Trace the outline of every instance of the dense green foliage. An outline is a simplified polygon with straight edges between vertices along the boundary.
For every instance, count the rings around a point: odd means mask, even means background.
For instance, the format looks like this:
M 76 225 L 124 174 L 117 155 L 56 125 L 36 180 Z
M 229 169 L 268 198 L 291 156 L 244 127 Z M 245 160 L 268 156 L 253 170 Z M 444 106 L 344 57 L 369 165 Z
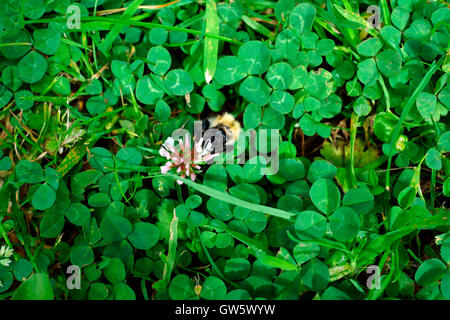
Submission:
M 359 0 L 204 1 L 183 0 L 164 5 L 154 0 L 82 0 L 69 10 L 72 0 L 0 0 L 0 299 L 446 299 L 450 299 L 450 214 L 448 208 L 450 192 L 450 126 L 449 32 L 450 10 L 444 1 L 406 0 L 379 1 Z M 269 176 L 260 171 L 269 165 L 262 154 L 243 163 L 203 164 L 194 181 L 179 177 L 175 171 L 160 173 L 166 160 L 158 154 L 162 144 L 176 128 L 194 129 L 194 121 L 225 111 L 230 112 L 241 122 L 244 130 L 254 129 L 256 133 L 279 129 L 279 171 Z M 81 289 L 74 289 L 67 285 L 70 264 L 81 267 Z M 366 285 L 376 265 L 382 274 L 378 287 Z M 378 5 L 379 26 L 372 26 L 368 5 Z M 235 148 L 239 153 L 250 150 L 248 140 L 245 148 Z

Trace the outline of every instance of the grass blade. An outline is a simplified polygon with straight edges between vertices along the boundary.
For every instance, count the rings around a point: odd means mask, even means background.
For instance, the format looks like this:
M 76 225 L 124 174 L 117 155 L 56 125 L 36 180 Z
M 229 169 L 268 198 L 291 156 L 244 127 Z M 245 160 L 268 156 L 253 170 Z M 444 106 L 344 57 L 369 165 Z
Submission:
M 216 225 L 212 226 L 207 225 L 203 225 L 203 227 L 214 229 L 228 233 L 233 237 L 246 245 L 255 252 L 252 254 L 263 263 L 270 266 L 283 270 L 292 271 L 297 271 L 298 267 L 290 262 L 284 259 L 274 256 L 270 255 L 268 250 L 264 248 L 258 243 L 254 240 L 247 236 L 236 231 L 230 230 L 227 228 L 220 227 Z
M 212 197 L 234 205 L 246 208 L 250 210 L 260 212 L 281 218 L 288 220 L 290 220 L 295 214 L 286 211 L 265 206 L 251 203 L 234 197 L 226 193 L 218 191 L 214 189 L 207 186 L 196 183 L 192 181 L 170 173 L 167 173 L 162 176 L 168 176 L 181 181 L 187 185 L 195 189 L 200 192 Z
M 81 18 L 82 25 L 80 30 L 76 30 L 77 32 L 82 31 L 96 31 L 109 30 L 112 25 L 119 25 L 140 26 L 148 29 L 159 28 L 170 31 L 179 31 L 189 33 L 187 34 L 201 35 L 203 31 L 191 29 L 176 26 L 172 26 L 156 23 L 139 21 L 140 16 L 135 16 L 132 18 L 127 19 L 123 18 L 119 19 L 100 16 L 86 16 Z M 35 24 L 46 23 L 61 22 L 65 23 L 65 18 L 53 18 L 51 19 L 45 19 L 27 20 L 23 22 L 26 24 Z M 244 43 L 224 36 L 217 35 L 219 34 L 205 33 L 206 36 L 227 42 L 238 45 L 242 45 Z M 141 19 L 145 19 L 144 15 Z
M 364 30 L 367 29 L 368 33 L 375 37 L 379 36 L 378 35 L 377 31 L 369 26 L 368 22 L 358 14 L 344 9 L 336 5 L 333 5 L 334 7 L 345 19 L 350 21 L 358 25 L 364 29 Z M 356 40 L 355 38 L 351 40 Z
M 180 1 L 181 0 L 175 0 L 168 3 L 156 5 L 145 5 L 139 6 L 139 9 L 148 10 L 157 10 L 165 8 L 174 4 Z M 123 8 L 111 9 L 98 11 L 97 14 L 99 16 L 114 14 L 119 12 L 126 11 L 127 8 L 128 10 L 128 6 Z
M 237 240 L 243 243 L 247 246 L 253 250 L 257 252 L 263 252 L 268 253 L 269 251 L 266 247 L 262 246 L 259 242 L 249 237 L 248 236 L 236 231 L 228 229 L 229 228 L 218 226 L 220 225 L 214 224 L 216 225 L 203 225 L 200 227 L 211 229 L 215 229 L 223 232 L 227 232 L 229 234 Z
M 108 57 L 113 42 L 117 37 L 124 26 L 123 24 L 115 24 L 112 29 L 101 43 L 99 47 L 99 49 L 104 55 Z M 137 11 L 139 6 L 142 4 L 143 0 L 136 0 L 127 8 L 122 16 L 122 18 L 127 19 L 133 16 L 136 11 Z
M 351 182 L 352 188 L 356 188 L 357 184 L 357 182 L 355 170 L 355 146 L 356 136 L 358 125 L 359 116 L 355 113 L 352 113 L 351 118 L 351 132 L 350 145 L 351 143 L 350 149 L 351 157 L 350 162 L 350 166 Z
M 402 227 L 394 231 L 389 232 L 369 242 L 362 250 L 362 254 L 357 257 L 356 261 L 357 267 L 362 267 L 366 265 L 371 264 L 376 257 L 383 252 L 389 249 L 393 242 L 414 231 L 425 229 L 430 229 L 442 226 L 450 226 L 450 211 L 446 210 L 437 215 L 418 221 Z
M 390 16 L 390 12 L 389 7 L 387 1 L 388 0 L 382 0 L 380 1 L 381 3 L 383 15 L 384 24 L 387 25 L 391 25 Z
M 236 288 L 238 288 L 238 285 L 226 277 L 218 267 L 214 261 L 209 253 L 209 252 L 202 239 L 199 227 L 196 227 L 196 232 L 201 245 L 207 258 L 210 263 L 212 268 L 221 279 Z
M 214 76 L 216 68 L 218 52 L 218 46 L 219 42 L 217 38 L 213 38 L 207 35 L 205 38 L 204 49 L 204 67 L 205 77 L 206 83 L 210 83 Z M 206 0 L 206 34 L 219 34 L 219 19 L 216 5 L 215 0 Z
M 316 244 L 325 247 L 340 250 L 346 253 L 350 253 L 350 252 L 346 246 L 342 243 L 335 241 L 327 239 L 304 240 L 297 239 L 291 232 L 287 231 L 286 233 L 287 233 L 288 238 L 295 242 L 305 244 Z
M 163 277 L 163 281 L 165 281 L 169 283 L 171 276 L 172 271 L 175 263 L 178 235 L 178 220 L 179 220 L 176 214 L 175 209 L 173 212 L 173 217 L 172 221 L 170 225 L 170 230 L 169 243 L 167 260 L 165 264 L 164 263 Z
M 269 38 L 269 40 L 273 41 L 274 39 L 274 33 L 265 27 L 260 23 L 256 21 L 245 15 L 241 17 L 245 24 L 255 31 Z
M 293 271 L 297 271 L 298 267 L 294 264 L 293 264 L 286 260 L 277 257 L 262 253 L 256 253 L 255 255 L 259 261 L 260 260 L 263 263 L 272 267 L 278 268 L 282 270 Z
M 408 100 L 403 108 L 403 110 L 399 120 L 394 130 L 390 144 L 391 146 L 389 154 L 386 175 L 386 183 L 385 187 L 388 192 L 390 189 L 390 171 L 392 163 L 392 158 L 394 154 L 394 146 L 400 134 L 403 123 L 406 117 L 409 113 L 411 108 L 415 102 L 418 96 L 429 82 L 434 73 L 438 70 L 444 59 L 444 55 L 438 62 L 434 61 L 429 68 L 427 72 Z

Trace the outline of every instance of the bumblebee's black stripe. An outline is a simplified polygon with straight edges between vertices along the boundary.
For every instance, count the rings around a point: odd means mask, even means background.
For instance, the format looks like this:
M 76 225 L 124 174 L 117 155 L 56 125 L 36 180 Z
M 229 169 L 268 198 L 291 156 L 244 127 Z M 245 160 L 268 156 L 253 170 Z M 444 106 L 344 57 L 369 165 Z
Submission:
M 222 149 L 223 151 L 228 140 L 228 135 L 227 135 L 225 126 L 221 125 L 211 128 L 209 120 L 203 120 L 202 122 L 202 126 L 203 136 L 205 136 L 205 132 L 210 129 L 216 130 L 215 131 L 210 133 L 205 139 L 203 142 L 203 147 L 210 141 L 213 146 L 217 135 L 221 134 L 223 143 Z M 214 146 L 211 153 L 215 153 L 215 148 Z M 210 134 L 213 133 L 212 135 Z

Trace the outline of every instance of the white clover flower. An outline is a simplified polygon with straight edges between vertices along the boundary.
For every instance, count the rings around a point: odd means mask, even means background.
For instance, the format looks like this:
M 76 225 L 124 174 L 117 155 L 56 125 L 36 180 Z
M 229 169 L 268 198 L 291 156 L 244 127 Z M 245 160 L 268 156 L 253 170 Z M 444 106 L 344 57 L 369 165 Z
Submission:
M 6 267 L 10 267 L 9 266 L 12 261 L 8 258 L 11 257 L 13 253 L 13 249 L 8 247 L 4 245 L 2 245 L 2 246 L 0 249 L 0 265 L 2 265 Z
M 161 172 L 165 173 L 172 169 L 176 169 L 176 172 L 182 177 L 189 176 L 193 182 L 196 177 L 196 170 L 200 170 L 199 164 L 210 160 L 219 155 L 217 154 L 211 154 L 210 151 L 202 147 L 203 143 L 203 139 L 194 144 L 193 149 L 191 147 L 188 135 L 186 135 L 184 141 L 181 139 L 178 140 L 178 145 L 175 145 L 175 140 L 170 137 L 165 141 L 159 151 L 160 155 L 164 157 L 168 160 L 165 165 L 161 167 Z M 182 181 L 177 180 L 178 184 L 182 184 Z

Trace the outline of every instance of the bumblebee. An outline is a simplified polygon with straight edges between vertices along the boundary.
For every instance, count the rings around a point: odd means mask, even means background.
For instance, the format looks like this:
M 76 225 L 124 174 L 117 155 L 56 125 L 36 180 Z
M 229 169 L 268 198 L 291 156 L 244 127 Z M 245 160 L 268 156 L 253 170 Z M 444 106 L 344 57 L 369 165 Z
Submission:
M 217 144 L 222 140 L 222 144 L 221 149 L 224 150 L 227 146 L 231 146 L 238 139 L 241 129 L 240 123 L 236 120 L 234 116 L 229 113 L 225 113 L 220 115 L 219 115 L 206 119 L 202 121 L 202 130 L 204 139 L 203 142 L 203 147 L 212 153 L 219 149 Z

